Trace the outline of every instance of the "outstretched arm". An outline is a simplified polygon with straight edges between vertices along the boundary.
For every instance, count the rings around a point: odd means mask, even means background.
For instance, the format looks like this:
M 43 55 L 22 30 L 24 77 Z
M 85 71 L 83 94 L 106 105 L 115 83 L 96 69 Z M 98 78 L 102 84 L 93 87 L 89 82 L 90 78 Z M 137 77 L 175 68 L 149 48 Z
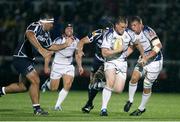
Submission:
M 66 38 L 66 42 L 63 44 L 54 44 L 50 47 L 48 49 L 52 51 L 56 51 L 61 50 L 65 48 L 70 46 L 72 44 L 73 40 L 72 38 Z
M 49 54 L 50 56 L 50 52 L 41 46 L 41 45 L 38 41 L 36 37 L 34 32 L 30 31 L 26 31 L 25 36 L 26 34 L 26 36 L 30 42 L 38 51 L 44 58 L 48 56 Z
M 84 72 L 84 70 L 82 66 L 82 57 L 84 54 L 83 50 L 84 44 L 86 44 L 90 43 L 89 39 L 87 36 L 83 38 L 78 42 L 76 50 L 75 56 L 79 71 L 80 75 Z

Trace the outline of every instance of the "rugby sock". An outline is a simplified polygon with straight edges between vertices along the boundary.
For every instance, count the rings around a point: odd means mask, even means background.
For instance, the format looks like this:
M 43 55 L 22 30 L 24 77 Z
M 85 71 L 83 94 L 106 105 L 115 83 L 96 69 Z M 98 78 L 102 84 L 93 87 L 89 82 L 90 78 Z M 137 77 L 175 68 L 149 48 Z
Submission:
M 50 89 L 50 82 L 51 81 L 47 82 L 46 86 L 47 86 L 48 89 Z
M 101 111 L 103 109 L 107 109 L 107 105 L 110 99 L 112 93 L 112 89 L 110 88 L 106 87 L 103 89 L 102 96 L 102 106 Z
M 2 87 L 2 94 L 5 95 L 6 94 L 5 89 L 5 87 Z
M 66 97 L 68 93 L 68 91 L 67 91 L 63 88 L 59 93 L 59 95 L 56 103 L 55 108 L 58 107 L 59 107 Z
M 143 110 L 145 109 L 145 106 L 149 99 L 151 95 L 151 92 L 147 94 L 143 93 L 142 96 L 142 98 L 140 106 L 137 108 L 142 111 Z
M 36 110 L 40 109 L 40 104 L 33 104 L 33 109 Z
M 92 88 L 88 90 L 88 99 L 87 104 L 91 106 L 93 103 L 93 101 L 98 92 L 98 90 Z
M 133 103 L 134 97 L 137 87 L 137 83 L 135 84 L 131 84 L 133 83 L 129 82 L 129 100 L 132 104 Z

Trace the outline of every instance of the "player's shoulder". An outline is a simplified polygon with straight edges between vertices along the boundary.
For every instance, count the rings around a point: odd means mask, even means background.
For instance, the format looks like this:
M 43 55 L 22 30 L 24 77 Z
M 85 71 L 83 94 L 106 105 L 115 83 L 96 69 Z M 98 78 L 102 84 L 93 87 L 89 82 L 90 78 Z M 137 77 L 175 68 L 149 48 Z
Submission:
M 59 36 L 55 38 L 54 41 L 62 40 L 63 38 L 63 36 Z
M 125 30 L 125 34 L 126 32 L 130 37 L 134 37 L 135 35 L 134 31 L 130 30 L 132 29 L 126 28 Z
M 31 23 L 30 23 L 28 27 L 33 26 L 40 26 L 42 25 L 38 22 L 33 22 Z
M 148 26 L 144 26 L 143 29 L 143 33 L 146 35 L 152 36 L 156 36 L 156 33 L 152 28 Z
M 146 25 L 143 27 L 143 31 L 145 32 L 149 32 L 153 31 L 154 33 L 154 30 L 150 27 Z
M 33 31 L 37 30 L 35 31 L 42 29 L 42 25 L 38 22 L 33 22 L 30 24 L 29 25 L 27 28 L 27 30 L 33 30 L 31 31 L 35 30 Z
M 103 29 L 97 29 L 93 31 L 92 32 L 92 36 L 102 35 L 103 31 Z
M 107 30 L 105 34 L 107 36 L 112 36 L 114 31 L 116 31 L 112 28 L 111 28 Z
M 134 34 L 134 33 L 131 29 L 127 28 L 126 27 L 125 32 L 127 32 L 129 34 Z
M 79 42 L 79 38 L 78 38 L 75 36 L 73 36 L 74 40 L 78 42 Z

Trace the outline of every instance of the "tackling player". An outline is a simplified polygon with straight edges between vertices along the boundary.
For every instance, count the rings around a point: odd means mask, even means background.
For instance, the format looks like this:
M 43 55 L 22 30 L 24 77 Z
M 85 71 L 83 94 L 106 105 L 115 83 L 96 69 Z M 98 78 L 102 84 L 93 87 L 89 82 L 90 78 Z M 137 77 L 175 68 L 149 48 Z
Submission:
M 25 92 L 25 91 L 29 90 L 29 94 L 31 99 L 34 112 L 35 115 L 46 115 L 49 113 L 45 111 L 40 107 L 39 100 L 40 96 L 39 95 L 39 85 L 40 81 L 39 76 L 34 67 L 34 58 L 37 53 L 40 53 L 43 57 L 45 59 L 52 53 L 46 49 L 51 46 L 52 42 L 50 36 L 49 30 L 53 27 L 54 20 L 53 18 L 51 19 L 42 19 L 38 22 L 34 22 L 27 27 L 24 37 L 24 40 L 19 42 L 18 46 L 17 47 L 13 56 L 13 65 L 20 75 L 19 76 L 19 82 L 10 84 L 9 86 L 4 87 L 0 88 L 0 96 L 11 93 Z
M 80 75 L 84 72 L 84 70 L 82 66 L 82 56 L 84 55 L 83 50 L 83 46 L 86 44 L 93 43 L 93 44 L 95 47 L 95 52 L 93 61 L 92 66 L 92 68 L 90 76 L 90 83 L 88 89 L 88 100 L 85 105 L 82 109 L 82 110 L 84 113 L 88 113 L 94 108 L 93 101 L 99 90 L 103 88 L 105 83 L 104 68 L 104 59 L 101 53 L 101 46 L 104 33 L 107 32 L 108 28 L 104 29 L 98 29 L 89 34 L 85 37 L 80 40 L 77 47 L 76 52 L 76 58 L 79 71 Z

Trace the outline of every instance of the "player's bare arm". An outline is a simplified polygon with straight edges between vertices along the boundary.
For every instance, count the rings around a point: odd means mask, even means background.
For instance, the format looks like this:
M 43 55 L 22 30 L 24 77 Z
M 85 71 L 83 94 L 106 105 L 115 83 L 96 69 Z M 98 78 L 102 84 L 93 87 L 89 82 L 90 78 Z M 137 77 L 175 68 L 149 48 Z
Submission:
M 26 31 L 26 36 L 30 42 L 38 51 L 44 58 L 48 56 L 49 54 L 50 56 L 50 52 L 41 46 L 36 37 L 34 32 L 30 31 Z
M 101 49 L 103 57 L 109 57 L 120 53 L 124 50 L 123 49 L 122 47 L 118 48 L 113 50 L 108 48 L 102 48 L 102 51 Z
M 61 50 L 65 48 L 70 46 L 72 44 L 73 40 L 72 38 L 68 37 L 67 39 L 66 37 L 66 42 L 63 44 L 53 44 L 50 48 L 49 46 L 48 50 L 55 51 Z
M 147 58 L 144 54 L 144 50 L 140 42 L 138 41 L 140 40 L 136 40 L 135 43 L 136 48 L 138 49 L 142 58 L 141 59 L 139 62 L 143 67 L 147 62 Z
M 155 38 L 157 39 L 152 40 L 152 44 L 153 46 L 152 51 L 148 54 L 150 55 L 145 56 L 148 58 L 146 59 L 151 59 L 152 58 L 158 54 L 162 47 L 162 45 L 159 39 L 160 38 Z
M 54 52 L 50 52 L 52 53 L 46 57 L 44 61 L 44 73 L 46 74 L 50 74 L 50 69 L 49 64 L 51 60 L 51 58 Z
M 132 54 L 134 50 L 134 46 L 132 45 L 128 47 L 127 53 L 127 57 L 131 55 Z
M 84 72 L 84 70 L 82 66 L 82 57 L 84 54 L 83 50 L 84 44 L 86 44 L 90 43 L 89 38 L 87 37 L 82 38 L 79 42 L 78 42 L 75 54 L 76 61 L 78 66 L 78 68 L 80 75 Z

